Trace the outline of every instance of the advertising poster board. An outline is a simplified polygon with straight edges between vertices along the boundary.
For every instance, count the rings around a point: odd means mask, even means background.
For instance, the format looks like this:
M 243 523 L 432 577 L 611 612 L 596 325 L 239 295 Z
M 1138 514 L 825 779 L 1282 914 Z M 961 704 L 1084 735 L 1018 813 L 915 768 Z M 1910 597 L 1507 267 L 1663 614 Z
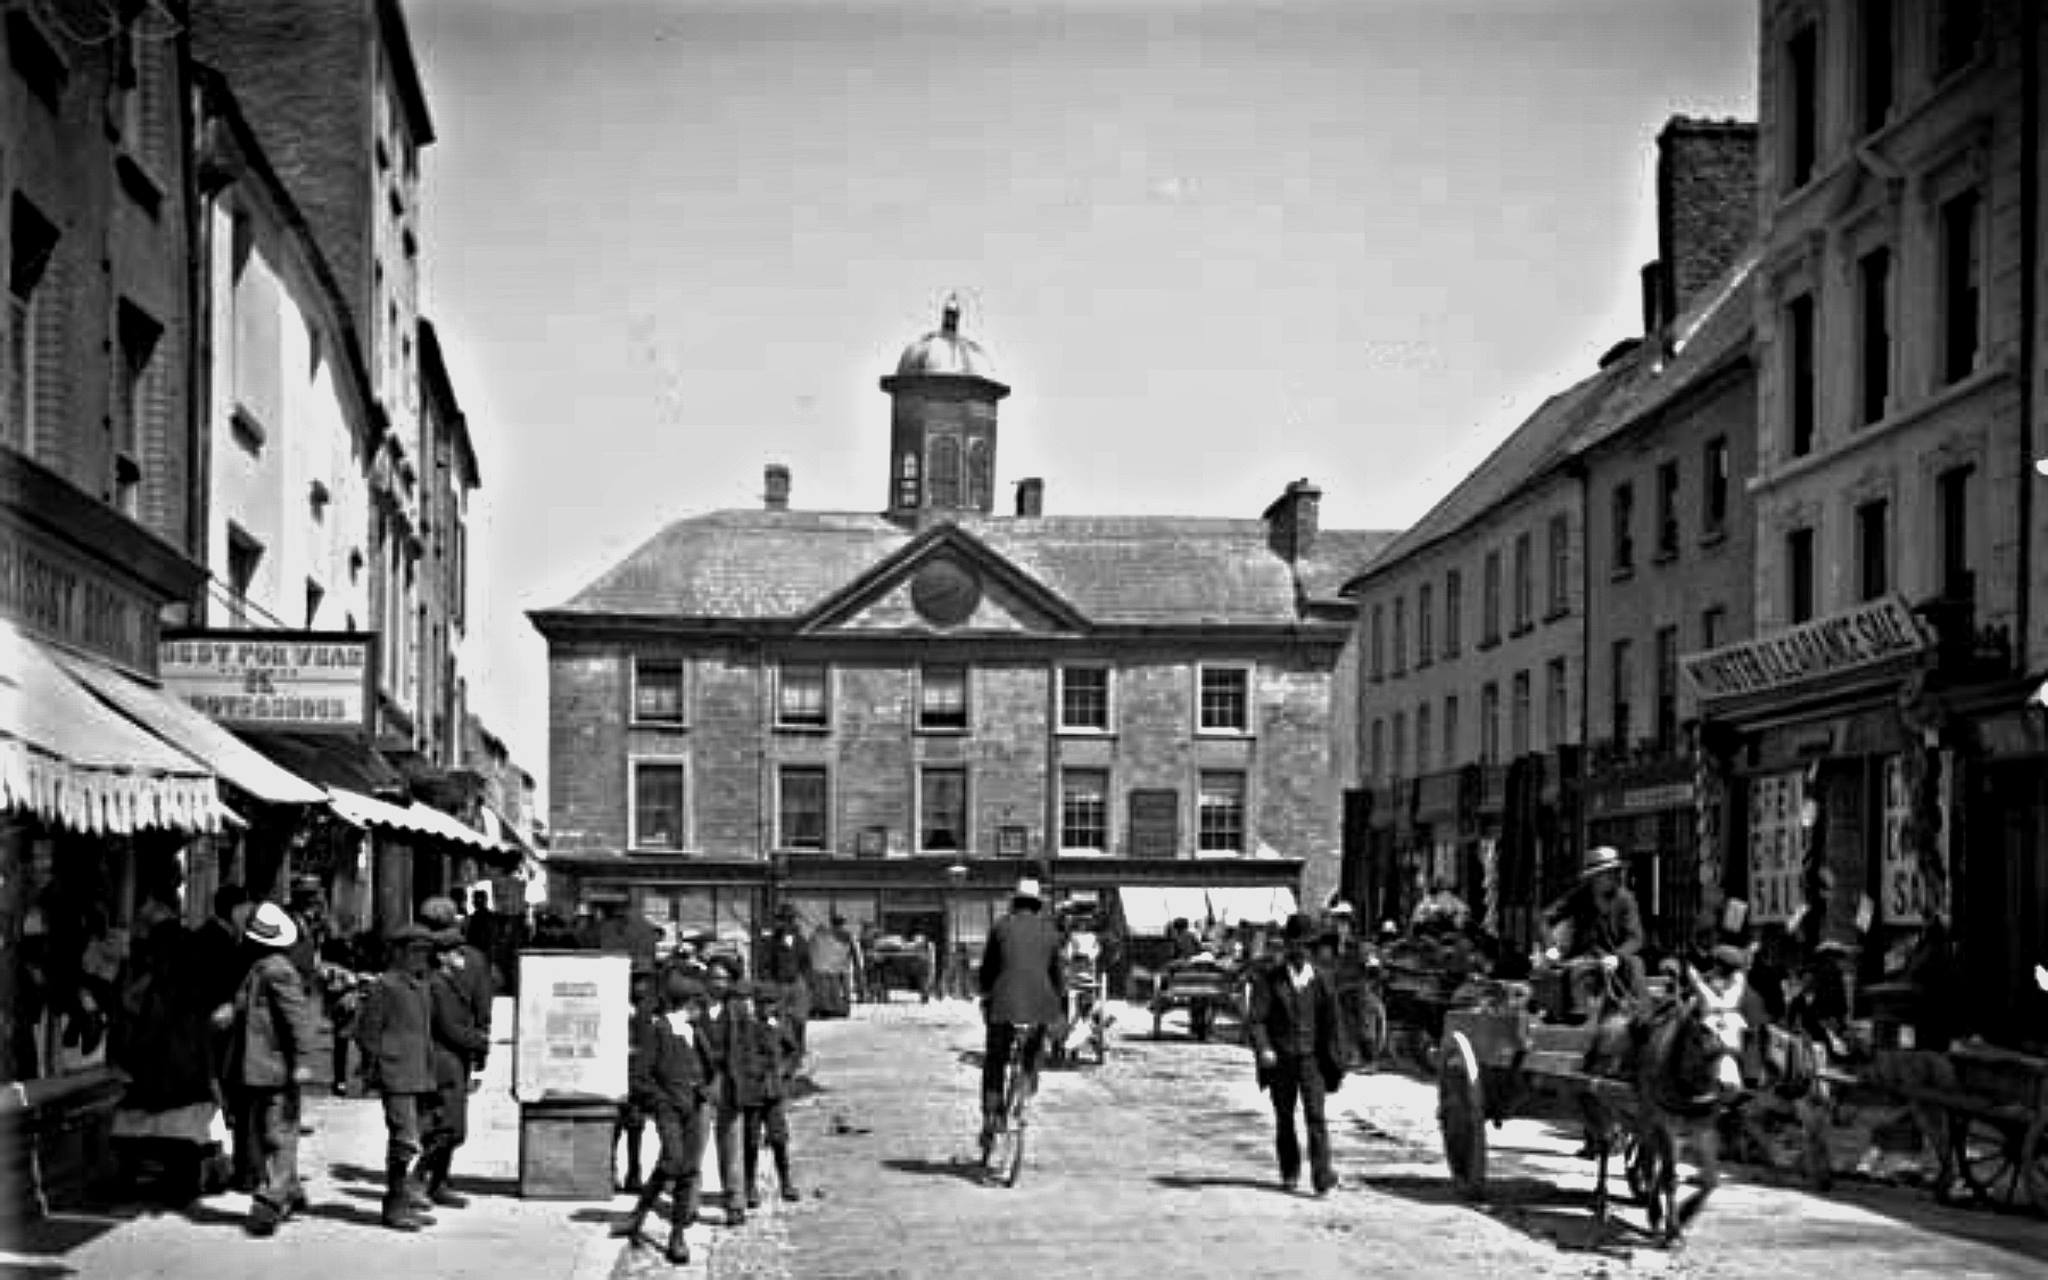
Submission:
M 630 958 L 627 954 L 578 951 L 531 951 L 520 956 L 519 992 L 515 1030 L 513 1094 L 521 1104 L 578 1100 L 624 1101 L 628 1091 L 627 1069 L 630 1029 Z

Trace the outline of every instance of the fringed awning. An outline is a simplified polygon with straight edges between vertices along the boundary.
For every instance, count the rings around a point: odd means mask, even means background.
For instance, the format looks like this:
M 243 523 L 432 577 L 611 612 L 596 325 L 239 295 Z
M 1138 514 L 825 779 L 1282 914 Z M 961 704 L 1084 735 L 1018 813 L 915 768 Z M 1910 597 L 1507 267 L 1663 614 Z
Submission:
M 204 765 L 160 740 L 87 692 L 35 641 L 0 622 L 0 808 L 25 810 L 48 822 L 91 834 L 129 834 L 154 828 L 195 834 L 218 831 L 223 820 L 215 777 Z

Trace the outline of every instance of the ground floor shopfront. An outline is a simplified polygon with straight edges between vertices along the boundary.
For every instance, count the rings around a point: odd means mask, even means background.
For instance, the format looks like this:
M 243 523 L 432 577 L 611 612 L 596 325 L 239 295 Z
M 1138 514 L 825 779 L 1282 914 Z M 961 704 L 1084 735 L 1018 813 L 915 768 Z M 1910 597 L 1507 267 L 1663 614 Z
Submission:
M 1514 949 L 1526 951 L 1540 935 L 1543 907 L 1569 878 L 1576 856 L 1577 753 L 1570 750 L 1553 753 L 1532 753 L 1507 764 L 1473 765 L 1423 776 L 1364 793 L 1346 807 L 1346 894 L 1362 920 L 1393 921 L 1403 926 L 1434 883 L 1444 883 L 1473 909 L 1475 922 Z
M 1995 1041 L 2048 1044 L 2048 1023 L 2031 972 L 2048 954 L 2048 877 L 2042 867 L 2044 814 L 2048 814 L 2048 737 L 2021 681 L 2001 656 L 1972 649 L 1968 635 L 1943 637 L 1898 601 L 1879 601 L 1774 637 L 1687 660 L 1705 664 L 1703 754 L 1698 793 L 1700 881 L 1709 898 L 1739 900 L 1749 929 L 1770 943 L 1815 909 L 1824 913 L 1815 936 L 1844 947 L 1864 1015 L 1905 1027 L 1918 1044 L 1977 1033 Z M 1846 629 L 1866 641 L 1781 662 L 1803 633 Z
M 668 938 L 707 937 L 750 946 L 781 903 L 793 906 L 806 933 L 838 916 L 854 934 L 930 940 L 945 972 L 978 963 L 988 932 L 1008 908 L 1019 879 L 1036 878 L 1048 902 L 1094 901 L 1130 940 L 1163 939 L 1171 920 L 1184 917 L 1197 926 L 1280 923 L 1296 908 L 1303 863 L 1299 859 L 1245 858 L 1177 859 L 965 857 L 806 858 L 719 861 L 555 854 L 548 861 L 550 891 L 558 911 L 626 909 L 663 928 Z
M 1616 848 L 1627 864 L 1627 881 L 1642 910 L 1648 945 L 1663 953 L 1677 952 L 1685 946 L 1701 912 L 1702 898 L 1699 872 L 1696 760 L 1687 756 L 1673 756 L 1596 769 L 1585 789 L 1586 845 Z

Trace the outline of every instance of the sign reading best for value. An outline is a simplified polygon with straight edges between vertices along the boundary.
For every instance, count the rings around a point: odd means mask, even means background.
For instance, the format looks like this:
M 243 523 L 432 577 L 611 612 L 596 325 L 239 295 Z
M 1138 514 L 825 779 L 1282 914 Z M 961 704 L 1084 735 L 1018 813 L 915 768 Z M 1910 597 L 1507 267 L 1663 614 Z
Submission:
M 363 732 L 369 730 L 370 684 L 374 669 L 374 636 L 359 634 L 327 635 L 262 632 L 194 632 L 167 636 L 159 648 L 159 675 L 166 687 L 219 723 L 258 728 L 304 731 Z

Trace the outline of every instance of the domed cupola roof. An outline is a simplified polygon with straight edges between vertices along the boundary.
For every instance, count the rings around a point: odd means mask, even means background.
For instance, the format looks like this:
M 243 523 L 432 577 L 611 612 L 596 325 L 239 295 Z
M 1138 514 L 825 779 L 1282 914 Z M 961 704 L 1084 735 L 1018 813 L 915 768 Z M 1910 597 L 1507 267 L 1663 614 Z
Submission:
M 924 335 L 907 346 L 900 357 L 896 370 L 897 377 L 955 376 L 996 381 L 993 362 L 981 346 L 959 332 L 960 308 L 957 299 L 949 298 L 944 307 L 940 328 Z

